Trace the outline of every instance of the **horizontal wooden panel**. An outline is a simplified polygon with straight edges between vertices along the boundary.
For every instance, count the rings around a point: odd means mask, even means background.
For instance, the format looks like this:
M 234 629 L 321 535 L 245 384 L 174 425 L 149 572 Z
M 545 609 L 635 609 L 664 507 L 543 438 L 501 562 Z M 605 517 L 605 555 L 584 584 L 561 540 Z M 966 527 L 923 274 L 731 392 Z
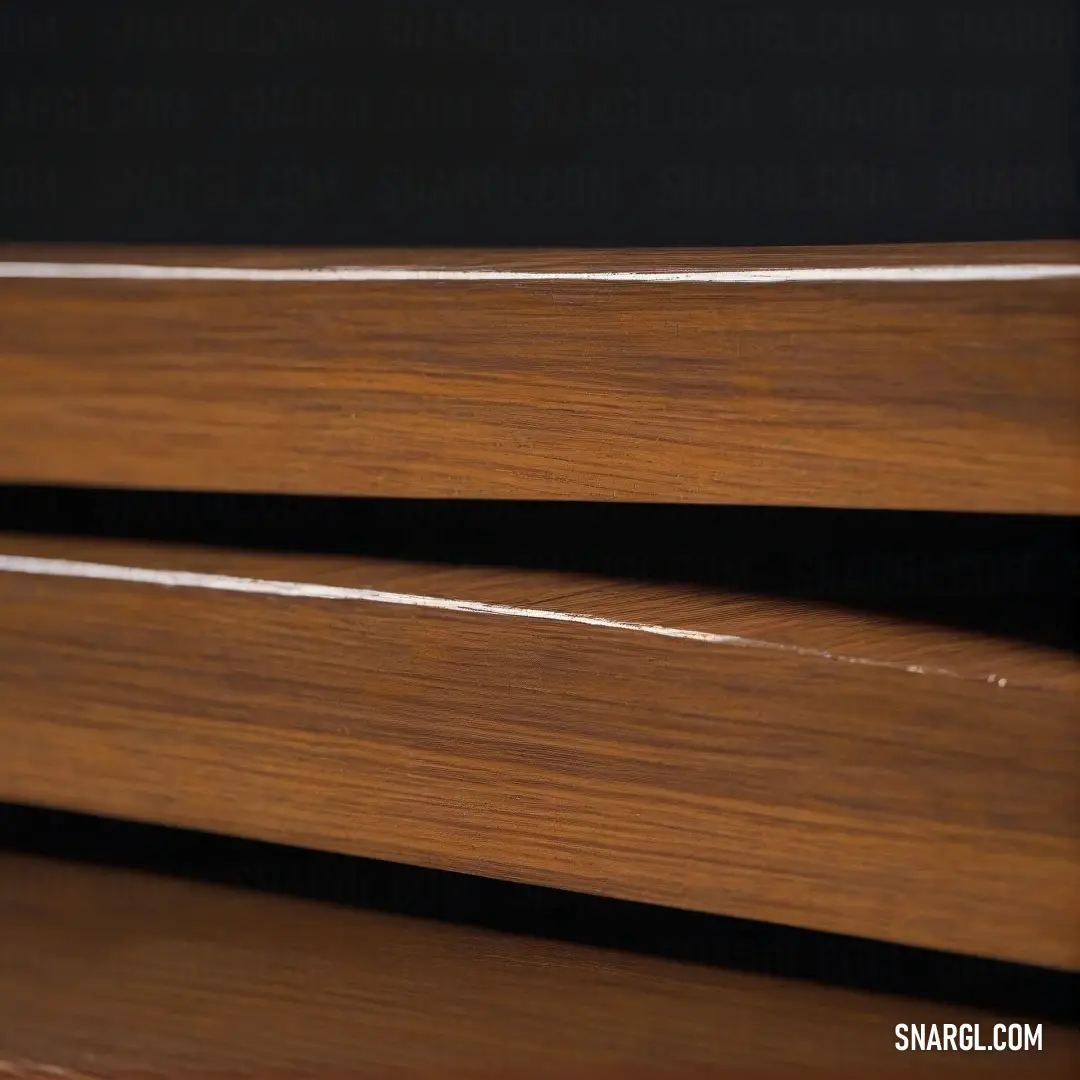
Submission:
M 5 932 L 0 977 L 0 1074 L 24 1077 L 214 1076 L 675 1077 L 923 1075 L 926 1055 L 894 1050 L 896 1023 L 980 1024 L 980 1042 L 992 1040 L 994 1024 L 1014 1017 L 851 991 L 433 922 L 36 858 L 0 854 L 0 916 Z M 1041 1052 L 946 1055 L 948 1075 L 1018 1075 L 1069 1076 L 1080 1052 L 1077 1033 L 1044 1023 Z
M 569 252 L 299 251 L 7 248 L 0 283 L 0 476 L 5 481 L 412 497 L 539 498 L 1071 513 L 1080 509 L 1080 245 L 1051 243 L 709 252 Z M 1072 277 L 977 280 L 1049 263 Z M 619 277 L 680 272 L 722 274 L 708 280 Z M 359 267 L 361 280 L 334 280 L 326 267 Z M 910 280 L 879 280 L 885 270 L 915 272 Z M 422 274 L 442 268 L 457 277 L 431 281 Z
M 1078 774 L 1077 661 L 1068 652 L 815 606 L 562 575 L 9 536 L 0 545 L 0 798 L 151 820 L 671 905 L 1060 967 L 1079 967 L 1076 899 L 1080 885 L 1075 783 Z

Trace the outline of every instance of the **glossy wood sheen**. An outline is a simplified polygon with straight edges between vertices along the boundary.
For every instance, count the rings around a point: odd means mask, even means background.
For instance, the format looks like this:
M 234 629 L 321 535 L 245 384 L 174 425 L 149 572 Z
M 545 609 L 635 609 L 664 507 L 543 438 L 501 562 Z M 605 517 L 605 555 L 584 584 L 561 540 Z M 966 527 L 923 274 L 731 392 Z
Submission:
M 1080 511 L 1080 279 L 996 283 L 656 284 L 575 281 L 310 283 L 0 280 L 0 480 L 352 495 L 670 501 L 1069 513 Z M 561 271 L 1080 262 L 1080 246 L 1070 242 L 785 250 L 640 252 L 274 251 L 7 248 L 4 259 L 230 266 L 384 265 Z
M 984 1038 L 1001 1016 L 473 929 L 136 874 L 8 855 L 0 857 L 0 924 L 5 929 L 0 974 L 0 1074 L 27 1077 L 221 1076 L 572 1077 L 908 1076 L 925 1074 L 925 1055 L 895 1052 L 893 1029 L 898 1022 L 980 1023 Z M 1009 1075 L 1069 1076 L 1080 1050 L 1078 1034 L 1044 1024 L 1041 1054 L 948 1054 L 948 1075 Z
M 802 655 L 502 615 L 0 573 L 0 798 L 162 822 L 915 944 L 1063 967 L 1080 967 L 1077 929 L 1080 882 L 1075 779 L 1078 774 L 1077 663 L 1072 654 L 820 608 L 559 575 L 7 536 L 2 552 L 352 586 L 535 607 L 747 636 L 869 659 L 949 667 L 963 677 L 928 675 Z

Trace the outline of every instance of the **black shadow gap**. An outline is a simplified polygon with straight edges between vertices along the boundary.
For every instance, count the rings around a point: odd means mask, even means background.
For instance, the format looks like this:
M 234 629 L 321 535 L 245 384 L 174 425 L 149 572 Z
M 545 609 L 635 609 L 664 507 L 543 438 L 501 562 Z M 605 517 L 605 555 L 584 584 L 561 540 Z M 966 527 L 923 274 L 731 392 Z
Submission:
M 829 604 L 1080 652 L 1075 616 L 1079 583 L 1077 518 L 1048 516 L 607 503 L 376 499 L 0 485 L 0 532 L 44 533 L 256 550 L 362 556 L 436 563 L 556 571 L 691 585 L 738 593 Z
M 656 956 L 672 960 L 986 1010 L 1005 1016 L 1078 1026 L 1080 975 L 1066 972 L 748 920 L 704 914 L 559 890 L 194 831 L 0 802 L 0 850 L 135 870 L 322 902 L 438 920 L 504 932 Z

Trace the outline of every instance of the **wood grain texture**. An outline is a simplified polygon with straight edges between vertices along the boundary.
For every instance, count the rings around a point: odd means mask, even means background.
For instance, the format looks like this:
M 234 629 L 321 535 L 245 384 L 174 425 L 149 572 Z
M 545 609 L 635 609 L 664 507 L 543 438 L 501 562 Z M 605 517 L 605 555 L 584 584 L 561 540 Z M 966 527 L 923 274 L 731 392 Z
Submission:
M 1002 1016 L 518 936 L 37 858 L 0 855 L 0 919 L 5 939 L 0 961 L 0 1075 L 31 1077 L 225 1076 L 504 1077 L 745 1077 L 926 1075 L 926 1055 L 896 1053 L 893 1030 L 897 1022 L 980 1023 L 984 1042 Z M 936 1055 L 939 1075 L 1069 1077 L 1080 1055 L 1080 1034 L 1044 1024 L 1042 1053 Z
M 1080 279 L 993 283 L 603 284 L 583 281 L 306 283 L 2 280 L 0 290 L 0 479 L 7 481 L 404 497 L 541 498 L 1067 513 L 1080 511 Z M 1080 262 L 1080 244 L 1047 242 L 788 250 L 629 252 L 264 251 L 9 247 L 4 259 L 235 266 L 379 265 L 571 271 L 1054 262 Z
M 708 911 L 1066 968 L 1080 968 L 1077 661 L 1070 653 L 833 610 L 573 576 L 6 536 L 3 553 L 353 586 L 535 607 L 760 638 L 862 658 L 946 666 L 964 677 L 926 675 L 800 655 L 533 619 L 352 601 L 302 599 L 0 572 L 0 798 L 161 822 Z

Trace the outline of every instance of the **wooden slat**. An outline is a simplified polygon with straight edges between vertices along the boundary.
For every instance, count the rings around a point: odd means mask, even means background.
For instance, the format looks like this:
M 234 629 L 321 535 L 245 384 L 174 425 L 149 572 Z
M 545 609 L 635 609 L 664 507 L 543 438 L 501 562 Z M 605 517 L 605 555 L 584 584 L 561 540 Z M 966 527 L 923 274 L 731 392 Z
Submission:
M 1080 276 L 1055 280 L 956 282 L 687 283 L 567 281 L 264 281 L 0 280 L 0 480 L 351 495 L 671 501 L 1053 513 L 1080 511 Z M 0 259 L 256 269 L 338 265 L 560 272 L 1080 263 L 1080 244 L 1049 242 L 761 251 L 584 252 L 268 251 L 10 247 Z
M 819 607 L 574 576 L 9 536 L 0 543 L 3 554 L 363 588 L 548 610 L 754 639 L 795 651 L 478 610 L 448 610 L 356 599 L 321 599 L 11 572 L 0 572 L 0 798 L 106 813 L 1020 961 L 1079 968 L 1076 900 L 1080 887 L 1075 781 L 1078 774 L 1077 661 L 1072 653 Z M 903 665 L 948 669 L 952 674 L 903 671 Z
M 972 1010 L 842 990 L 530 938 L 36 858 L 0 855 L 0 923 L 4 931 L 0 979 L 0 1076 L 79 1078 L 257 1076 L 471 1077 L 741 1077 L 926 1075 L 926 1054 L 894 1051 L 896 1023 L 980 1023 L 981 1041 L 990 1041 L 994 1023 L 1016 1019 Z M 946 1055 L 949 1076 L 1072 1075 L 1080 1050 L 1078 1034 L 1044 1023 L 1042 1052 Z

